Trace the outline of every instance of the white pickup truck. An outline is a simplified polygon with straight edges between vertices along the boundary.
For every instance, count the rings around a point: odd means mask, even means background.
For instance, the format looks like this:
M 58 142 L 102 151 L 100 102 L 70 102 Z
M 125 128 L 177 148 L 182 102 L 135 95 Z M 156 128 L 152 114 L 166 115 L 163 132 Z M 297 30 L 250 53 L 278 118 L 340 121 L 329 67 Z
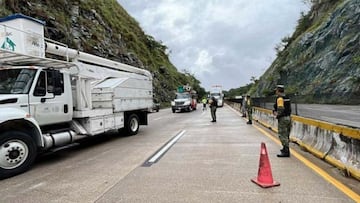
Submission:
M 171 100 L 172 111 L 174 114 L 177 110 L 181 111 L 186 110 L 184 111 L 189 111 L 196 110 L 197 104 L 196 98 L 189 92 L 177 92 L 175 98 L 172 102 Z

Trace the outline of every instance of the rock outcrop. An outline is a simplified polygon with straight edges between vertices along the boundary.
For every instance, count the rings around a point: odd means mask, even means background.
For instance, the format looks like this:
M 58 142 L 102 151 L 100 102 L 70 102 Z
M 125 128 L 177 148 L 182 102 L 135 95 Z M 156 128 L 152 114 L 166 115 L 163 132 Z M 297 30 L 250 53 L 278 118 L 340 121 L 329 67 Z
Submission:
M 301 95 L 312 95 L 314 101 L 319 97 L 328 97 L 328 103 L 347 103 L 351 101 L 340 101 L 339 97 L 345 97 L 351 100 L 360 99 L 360 0 L 346 0 L 342 1 L 328 0 L 322 0 L 314 4 L 310 12 L 301 19 L 309 23 L 305 28 L 298 26 L 296 31 L 283 50 L 278 53 L 277 59 L 273 62 L 271 66 L 260 78 L 257 85 L 250 91 L 257 96 L 265 96 L 269 94 L 275 85 L 281 83 L 286 85 L 289 93 L 297 93 Z M 304 23 L 299 20 L 299 24 Z

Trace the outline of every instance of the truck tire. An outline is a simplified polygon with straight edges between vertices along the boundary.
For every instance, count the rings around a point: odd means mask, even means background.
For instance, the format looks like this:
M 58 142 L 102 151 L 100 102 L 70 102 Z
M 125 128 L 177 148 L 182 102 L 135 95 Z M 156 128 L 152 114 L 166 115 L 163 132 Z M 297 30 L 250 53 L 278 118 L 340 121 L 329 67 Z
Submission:
M 175 109 L 172 109 L 172 112 L 175 113 Z
M 138 132 L 140 123 L 139 121 L 139 117 L 135 114 L 131 114 L 128 118 L 126 122 L 126 124 L 125 128 L 128 135 L 136 135 Z
M 16 131 L 11 131 L 0 134 L 0 179 L 8 178 L 24 172 L 28 170 L 31 166 L 35 160 L 37 151 L 35 143 L 31 137 L 26 134 L 22 132 Z

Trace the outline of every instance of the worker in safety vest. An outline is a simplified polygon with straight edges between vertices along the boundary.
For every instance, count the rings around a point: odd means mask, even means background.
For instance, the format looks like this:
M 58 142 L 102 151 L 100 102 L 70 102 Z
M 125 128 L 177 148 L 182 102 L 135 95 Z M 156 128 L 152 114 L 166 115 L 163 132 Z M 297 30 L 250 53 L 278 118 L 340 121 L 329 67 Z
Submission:
M 281 153 L 276 156 L 279 157 L 290 157 L 289 142 L 289 138 L 291 127 L 291 105 L 290 98 L 287 97 L 284 92 L 284 85 L 277 85 L 276 89 L 275 89 L 277 97 L 274 106 L 273 114 L 275 115 L 278 120 L 278 135 L 283 147 L 280 151 Z
M 203 108 L 202 109 L 203 111 L 206 110 L 207 100 L 205 97 L 202 99 Z

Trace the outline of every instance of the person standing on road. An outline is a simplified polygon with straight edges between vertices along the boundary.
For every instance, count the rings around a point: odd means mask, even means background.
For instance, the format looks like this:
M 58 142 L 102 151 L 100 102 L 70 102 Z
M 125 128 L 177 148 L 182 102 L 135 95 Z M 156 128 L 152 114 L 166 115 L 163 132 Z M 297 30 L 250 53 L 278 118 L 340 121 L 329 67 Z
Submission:
M 204 97 L 202 100 L 203 106 L 202 110 L 204 110 L 202 111 L 206 110 L 207 99 Z
M 241 110 L 242 116 L 242 117 L 246 117 L 246 111 L 245 107 L 246 103 L 246 99 L 245 94 L 242 98 Z
M 251 126 L 252 122 L 252 100 L 249 94 L 248 96 L 247 94 L 246 99 L 245 107 L 247 114 L 248 120 L 247 124 L 250 124 Z
M 276 118 L 277 120 L 278 118 L 278 135 L 283 147 L 280 151 L 281 153 L 276 156 L 279 157 L 290 157 L 289 142 L 289 138 L 291 127 L 291 103 L 289 98 L 285 95 L 284 90 L 284 85 L 277 85 L 276 89 L 275 89 L 277 97 L 274 107 L 273 113 Z
M 216 122 L 216 113 L 217 105 L 217 101 L 215 97 L 211 97 L 210 101 L 209 101 L 211 113 L 212 119 L 211 123 L 212 122 Z

